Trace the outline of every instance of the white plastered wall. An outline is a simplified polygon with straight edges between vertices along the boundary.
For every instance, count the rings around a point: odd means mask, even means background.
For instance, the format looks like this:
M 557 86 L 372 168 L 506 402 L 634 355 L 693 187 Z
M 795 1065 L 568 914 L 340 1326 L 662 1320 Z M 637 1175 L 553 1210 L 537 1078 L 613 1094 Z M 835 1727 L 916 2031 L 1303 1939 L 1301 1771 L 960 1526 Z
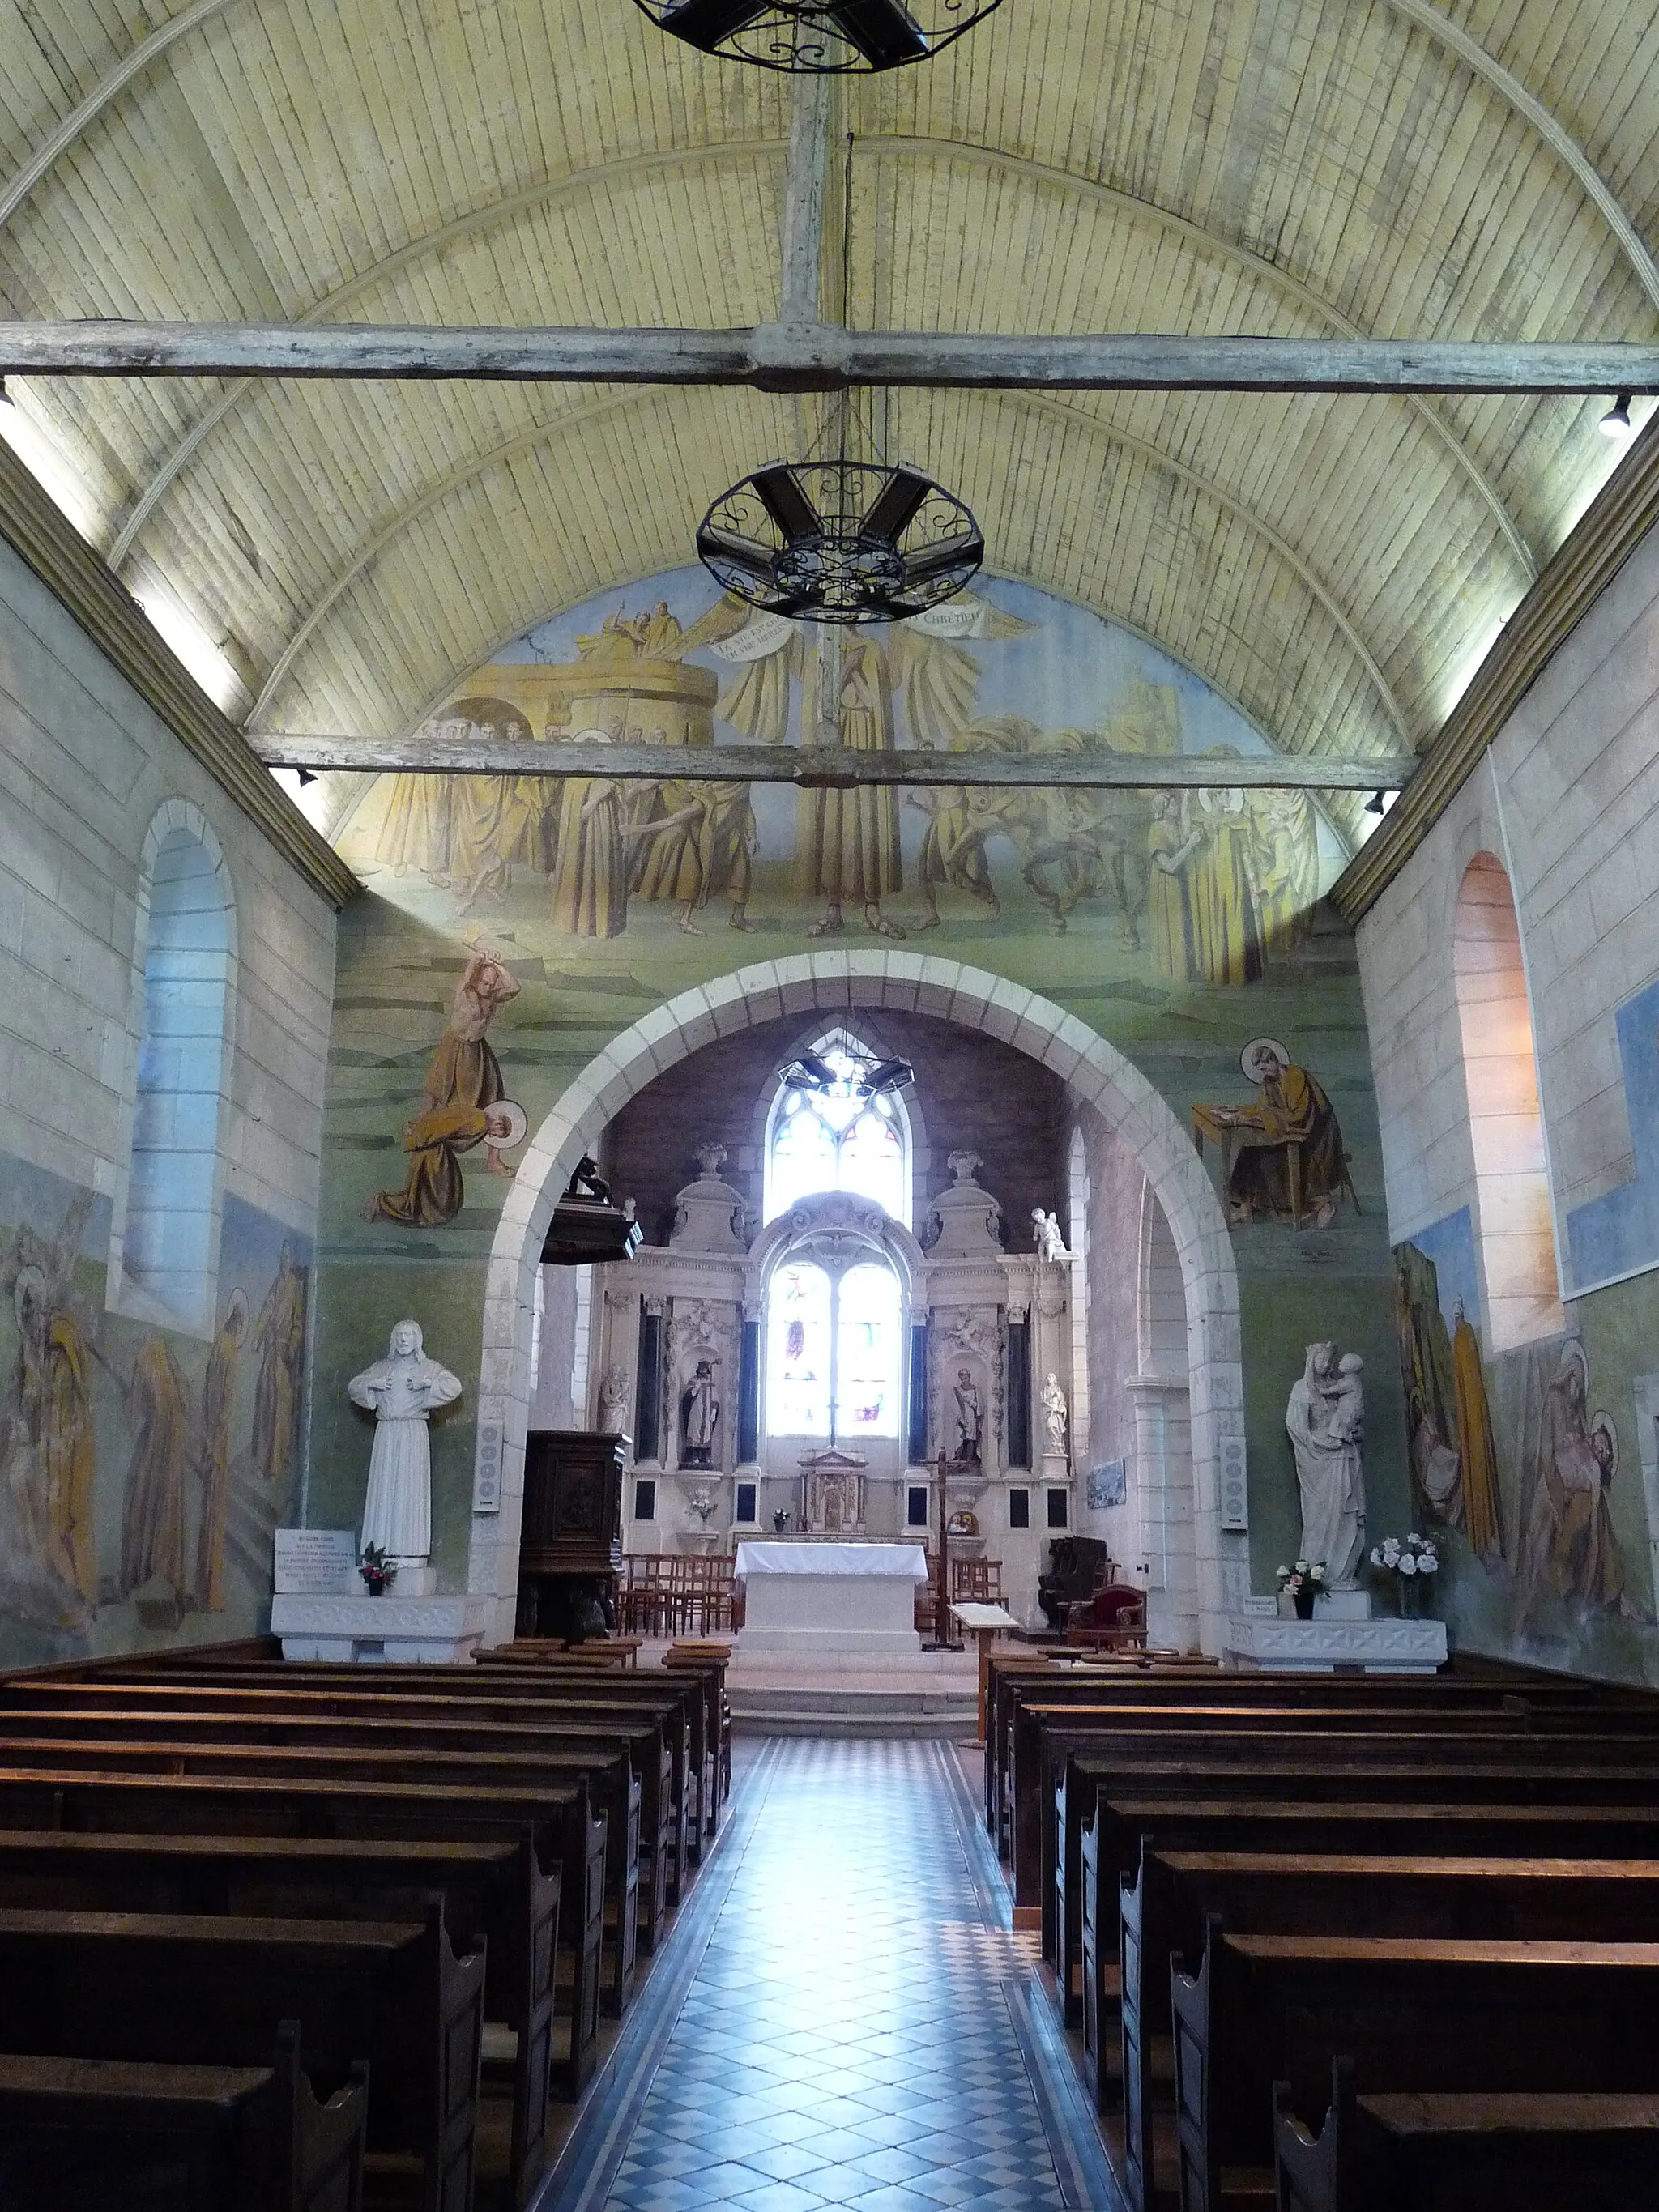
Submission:
M 1080 1106 L 1091 1106 L 1138 1158 L 1168 1220 L 1184 1283 L 1192 1436 L 1195 1619 L 1204 1648 L 1219 1650 L 1228 1604 L 1249 1572 L 1244 1539 L 1220 1534 L 1217 1479 L 1221 1438 L 1243 1435 L 1237 1280 L 1225 1223 L 1209 1178 L 1170 1106 L 1124 1055 L 1054 1004 L 989 972 L 910 951 L 822 951 L 757 963 L 674 998 L 618 1036 L 568 1088 L 528 1145 L 504 1207 L 492 1251 L 485 1300 L 478 1412 L 480 1442 L 492 1431 L 501 1447 L 499 1512 L 474 1512 L 469 1550 L 469 1589 L 492 1600 L 494 1637 L 510 1637 L 514 1611 L 537 1263 L 557 1194 L 576 1161 L 620 1107 L 647 1083 L 718 1036 L 787 1015 L 883 1008 L 901 1042 L 902 1014 L 920 1012 L 1003 1039 L 1055 1070 Z M 488 1485 L 495 1471 L 486 1458 L 479 1468 Z

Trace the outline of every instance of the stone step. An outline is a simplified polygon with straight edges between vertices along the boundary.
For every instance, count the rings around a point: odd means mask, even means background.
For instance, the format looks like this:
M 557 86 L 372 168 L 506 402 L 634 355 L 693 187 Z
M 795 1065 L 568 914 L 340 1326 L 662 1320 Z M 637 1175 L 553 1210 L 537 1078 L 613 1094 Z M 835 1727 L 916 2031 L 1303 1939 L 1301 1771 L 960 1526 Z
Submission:
M 745 1734 L 810 1736 L 972 1739 L 976 1729 L 976 1697 L 953 1691 L 897 1690 L 888 1692 L 793 1687 L 763 1688 L 730 1685 L 728 1691 L 733 1729 Z

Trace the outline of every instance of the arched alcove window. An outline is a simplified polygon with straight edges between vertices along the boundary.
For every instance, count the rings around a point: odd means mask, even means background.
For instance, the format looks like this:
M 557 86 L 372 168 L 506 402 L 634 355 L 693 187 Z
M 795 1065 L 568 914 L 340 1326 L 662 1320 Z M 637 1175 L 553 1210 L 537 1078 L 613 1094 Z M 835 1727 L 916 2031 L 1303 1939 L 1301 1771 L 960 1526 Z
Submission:
M 1533 1034 L 1517 918 L 1508 875 L 1497 856 L 1483 851 L 1470 862 L 1459 891 L 1454 933 L 1454 967 L 1476 1182 L 1478 1231 L 1486 1296 L 1487 1349 L 1493 1352 L 1556 1332 L 1564 1328 Z
M 898 1436 L 902 1374 L 902 1303 L 897 1275 L 886 1260 L 862 1257 L 849 1266 L 805 1254 L 784 1258 L 771 1273 L 767 1296 L 767 1428 L 769 1434 L 842 1443 Z
M 821 1091 L 782 1085 L 774 1100 L 767 1123 L 763 1213 L 769 1223 L 808 1196 L 842 1190 L 867 1198 L 907 1227 L 910 1225 L 911 1176 L 909 1119 L 898 1096 L 860 1098 L 856 1083 L 860 1069 L 880 1057 L 846 1030 L 824 1035 L 811 1048 L 836 1073 L 836 1083 Z
M 222 863 L 191 829 L 175 823 L 155 844 L 150 867 L 143 971 L 142 1012 L 131 1150 L 119 1256 L 121 1277 L 152 1303 L 188 1326 L 201 1327 L 211 1311 L 220 1115 L 234 969 L 233 920 Z

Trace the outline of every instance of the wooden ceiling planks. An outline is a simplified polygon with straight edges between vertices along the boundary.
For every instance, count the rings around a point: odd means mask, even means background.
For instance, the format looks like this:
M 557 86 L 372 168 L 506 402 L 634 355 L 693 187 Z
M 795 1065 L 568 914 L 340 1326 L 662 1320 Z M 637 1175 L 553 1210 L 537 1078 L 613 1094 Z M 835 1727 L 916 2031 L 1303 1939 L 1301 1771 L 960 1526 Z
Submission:
M 1014 0 L 934 65 L 854 85 L 854 316 L 866 326 L 1331 331 L 1431 336 L 1647 337 L 1656 318 L 1628 260 L 1577 181 L 1505 96 L 1389 0 Z M 657 36 L 625 1 L 519 0 L 414 13 L 398 0 L 234 0 L 135 82 L 51 169 L 0 239 L 0 304 L 27 314 L 344 315 L 348 319 L 747 324 L 774 312 L 785 82 L 708 61 Z M 1379 677 L 1413 738 L 1435 726 L 1454 673 L 1566 531 L 1599 453 L 1595 404 L 1504 398 L 1424 401 L 1126 394 L 1045 399 L 902 393 L 884 410 L 915 459 L 971 485 L 999 566 L 1089 599 L 1187 658 L 1289 746 L 1396 744 Z M 516 622 L 684 553 L 703 493 L 794 438 L 799 409 L 756 396 L 294 386 L 223 395 L 217 386 L 112 384 L 31 392 L 130 548 L 129 576 L 160 571 L 225 629 L 270 722 L 386 728 L 412 714 Z M 1458 24 L 1553 112 L 1643 222 L 1659 204 L 1659 33 L 1610 0 L 1444 0 Z M 0 3 L 0 145 L 20 162 L 142 36 L 142 19 L 98 0 L 40 0 L 27 17 Z

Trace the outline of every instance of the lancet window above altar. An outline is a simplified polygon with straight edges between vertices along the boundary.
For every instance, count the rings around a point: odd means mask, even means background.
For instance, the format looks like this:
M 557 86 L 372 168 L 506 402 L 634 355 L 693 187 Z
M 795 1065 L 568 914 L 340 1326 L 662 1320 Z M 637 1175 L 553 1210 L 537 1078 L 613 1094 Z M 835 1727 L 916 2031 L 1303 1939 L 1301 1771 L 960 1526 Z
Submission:
M 786 1079 L 773 1103 L 768 1123 L 764 1176 L 763 1218 L 769 1222 L 808 1196 L 839 1190 L 867 1198 L 907 1227 L 910 1225 L 910 1133 L 904 1105 L 896 1094 L 864 1095 L 864 1073 L 881 1057 L 844 1030 L 821 1037 L 806 1056 L 828 1070 L 832 1079 L 811 1085 Z
M 774 1271 L 768 1293 L 767 1431 L 770 1435 L 848 1443 L 861 1438 L 892 1438 L 897 1436 L 902 1366 L 902 1300 L 898 1279 L 885 1261 L 866 1261 L 842 1269 L 805 1258 L 787 1258 Z

